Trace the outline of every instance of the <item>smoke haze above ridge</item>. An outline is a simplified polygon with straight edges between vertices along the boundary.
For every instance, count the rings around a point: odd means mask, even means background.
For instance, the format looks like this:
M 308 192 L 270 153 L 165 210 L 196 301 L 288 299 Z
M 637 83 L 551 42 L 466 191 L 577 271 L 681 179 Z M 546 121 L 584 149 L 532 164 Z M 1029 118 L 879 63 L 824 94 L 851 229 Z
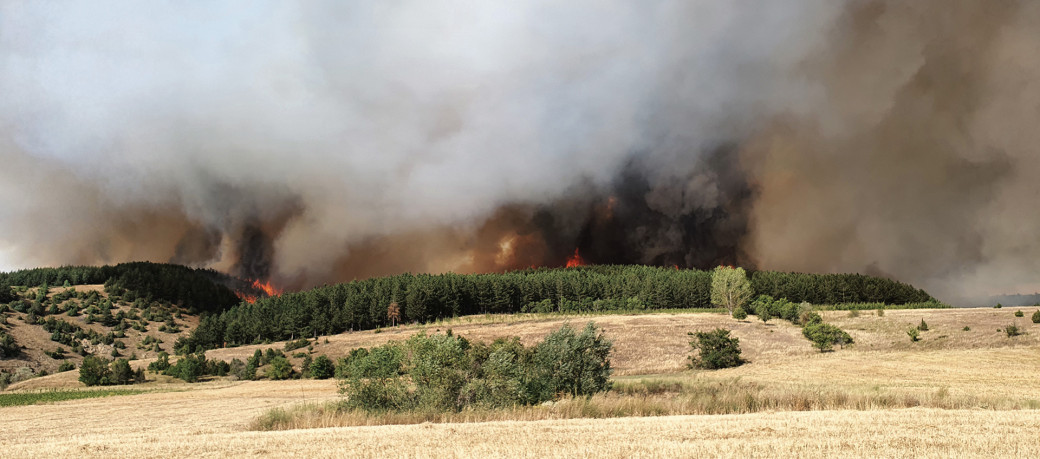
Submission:
M 1039 8 L 1030 2 L 838 1 L 717 2 L 535 1 L 505 5 L 462 0 L 433 2 L 229 2 L 218 6 L 176 2 L 43 3 L 0 1 L 0 217 L 0 247 L 15 265 L 171 261 L 304 286 L 398 272 L 475 272 L 560 264 L 577 246 L 590 261 L 693 266 L 734 263 L 766 269 L 882 274 L 908 281 L 950 301 L 1033 286 L 1040 220 L 1029 208 L 1040 191 L 1037 123 L 1040 119 Z

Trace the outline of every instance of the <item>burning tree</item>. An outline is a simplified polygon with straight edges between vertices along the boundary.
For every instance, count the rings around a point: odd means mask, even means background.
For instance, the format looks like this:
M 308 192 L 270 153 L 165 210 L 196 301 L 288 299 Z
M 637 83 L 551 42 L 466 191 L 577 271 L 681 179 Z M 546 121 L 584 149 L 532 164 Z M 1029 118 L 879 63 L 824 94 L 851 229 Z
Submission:
M 401 313 L 399 304 L 396 302 L 392 302 L 388 305 L 387 316 L 390 321 L 392 326 L 396 326 L 397 321 L 399 321 Z

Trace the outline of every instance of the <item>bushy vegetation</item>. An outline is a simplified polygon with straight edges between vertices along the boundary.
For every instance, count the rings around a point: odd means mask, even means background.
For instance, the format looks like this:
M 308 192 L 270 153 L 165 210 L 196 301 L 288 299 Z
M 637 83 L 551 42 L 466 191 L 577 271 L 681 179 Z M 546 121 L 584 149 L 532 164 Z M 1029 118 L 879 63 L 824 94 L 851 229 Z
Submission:
M 21 351 L 20 347 L 12 336 L 0 330 L 0 358 L 10 358 L 19 355 Z
M 104 284 L 106 291 L 117 294 L 130 301 L 140 298 L 150 301 L 162 301 L 176 304 L 195 312 L 219 312 L 239 302 L 238 298 L 230 289 L 212 280 L 221 274 L 211 270 L 194 269 L 178 265 L 141 262 L 135 262 L 109 266 L 94 267 L 88 266 L 69 266 L 57 268 L 36 268 L 0 274 L 0 285 L 19 285 L 23 286 Z M 0 297 L 5 289 L 0 288 Z
M 820 352 L 831 350 L 835 344 L 843 347 L 847 344 L 853 343 L 851 336 L 839 327 L 825 323 L 817 323 L 803 326 L 803 334 Z
M 177 360 L 176 364 L 171 364 L 169 360 L 169 354 L 165 352 L 160 352 L 155 361 L 149 364 L 148 370 L 157 373 L 175 377 L 189 383 L 198 382 L 203 376 L 227 376 L 231 371 L 231 364 L 221 360 L 208 360 L 203 352 L 183 355 Z
M 1040 310 L 1038 310 L 1033 313 L 1031 317 L 1031 321 L 1034 323 L 1040 323 Z
M 500 274 L 461 275 L 457 274 L 425 275 L 406 274 L 357 281 L 259 300 L 254 304 L 240 304 L 222 313 L 205 316 L 187 343 L 191 349 L 215 347 L 225 343 L 233 345 L 286 340 L 390 326 L 389 308 L 396 303 L 401 322 L 426 322 L 440 318 L 483 313 L 552 312 L 585 312 L 674 308 L 708 308 L 712 306 L 712 272 L 640 266 L 592 266 L 565 269 L 532 269 Z M 817 288 L 841 288 L 844 293 L 836 298 L 851 301 L 887 301 L 897 303 L 933 300 L 926 294 L 899 282 L 856 275 L 809 275 L 755 272 L 752 276 L 752 291 L 758 292 L 754 278 L 762 289 L 783 293 L 782 297 L 795 303 L 828 297 L 817 292 Z
M 94 356 L 86 356 L 80 368 L 79 380 L 88 386 L 109 385 L 123 385 L 135 383 L 140 383 L 145 381 L 144 371 L 140 369 L 136 371 L 132 370 L 127 359 L 118 359 L 111 363 L 106 359 Z
M 688 343 L 695 353 L 689 357 L 691 368 L 707 369 L 711 370 L 716 369 L 735 367 L 741 365 L 746 362 L 741 358 L 741 352 L 738 338 L 730 337 L 730 330 L 719 328 L 709 332 L 687 333 L 696 338 Z
M 531 348 L 523 346 L 517 338 L 496 340 L 490 344 L 474 343 L 450 333 L 433 335 L 417 334 L 403 343 L 393 343 L 369 349 L 357 349 L 337 364 L 336 376 L 341 379 L 341 391 L 347 395 L 344 407 L 372 412 L 393 411 L 412 411 L 455 412 L 467 407 L 497 408 L 541 403 L 563 395 L 586 396 L 609 389 L 610 364 L 609 359 L 611 344 L 590 322 L 580 333 L 566 325 L 549 334 L 542 342 Z

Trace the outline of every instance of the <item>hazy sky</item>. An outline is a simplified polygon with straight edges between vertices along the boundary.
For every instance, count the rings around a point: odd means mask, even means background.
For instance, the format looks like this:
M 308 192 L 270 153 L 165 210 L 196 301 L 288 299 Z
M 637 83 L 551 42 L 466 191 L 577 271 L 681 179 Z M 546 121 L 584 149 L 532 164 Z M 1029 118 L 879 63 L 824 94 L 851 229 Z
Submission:
M 1040 56 L 1040 1 L 877 0 L 675 1 L 598 0 L 489 2 L 476 0 L 152 2 L 148 1 L 0 1 L 0 267 L 154 260 L 205 266 L 311 285 L 391 272 L 499 269 L 557 261 L 571 252 L 609 195 L 631 190 L 616 217 L 639 215 L 617 241 L 637 263 L 716 260 L 703 254 L 728 243 L 738 262 L 764 269 L 882 274 L 912 282 L 950 299 L 1034 286 L 1040 266 L 1040 214 L 1033 211 L 1040 192 Z M 506 249 L 522 242 L 530 261 Z

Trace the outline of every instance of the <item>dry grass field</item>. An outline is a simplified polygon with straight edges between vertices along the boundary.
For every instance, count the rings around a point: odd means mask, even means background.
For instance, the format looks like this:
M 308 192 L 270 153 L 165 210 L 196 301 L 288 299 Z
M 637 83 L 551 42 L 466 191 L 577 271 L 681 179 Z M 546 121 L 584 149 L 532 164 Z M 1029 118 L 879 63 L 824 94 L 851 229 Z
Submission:
M 1040 457 L 1040 325 L 1029 322 L 1030 307 L 1017 322 L 1027 333 L 1010 339 L 997 329 L 1015 321 L 1014 308 L 953 310 L 863 311 L 856 318 L 843 311 L 824 312 L 825 320 L 845 328 L 857 342 L 853 347 L 822 354 L 815 351 L 794 326 L 782 321 L 736 321 L 721 314 L 652 314 L 554 318 L 540 316 L 467 317 L 433 325 L 351 333 L 319 339 L 313 351 L 336 357 L 356 347 L 403 339 L 422 329 L 432 332 L 448 329 L 475 340 L 517 335 L 530 344 L 566 321 L 578 327 L 591 318 L 615 341 L 614 362 L 619 385 L 674 381 L 687 385 L 731 385 L 766 400 L 787 397 L 828 400 L 823 405 L 761 404 L 743 414 L 625 417 L 599 413 L 597 419 L 562 419 L 582 412 L 558 414 L 543 420 L 504 420 L 488 422 L 452 422 L 251 432 L 257 418 L 277 407 L 289 408 L 303 404 L 319 405 L 338 398 L 335 381 L 214 381 L 197 384 L 149 383 L 145 386 L 169 391 L 37 405 L 0 408 L 0 457 L 260 456 L 443 457 L 649 457 L 750 456 L 819 457 L 840 455 L 858 457 Z M 750 363 L 738 368 L 709 372 L 683 371 L 688 349 L 686 332 L 717 327 L 733 328 Z M 74 372 L 27 380 L 8 390 L 77 386 Z M 282 347 L 276 344 L 210 351 L 209 358 L 245 358 L 258 348 Z M 919 343 L 911 343 L 904 330 L 924 318 L 930 326 Z M 650 401 L 667 405 L 672 396 L 666 393 Z M 871 405 L 871 401 L 890 400 L 896 404 Z

